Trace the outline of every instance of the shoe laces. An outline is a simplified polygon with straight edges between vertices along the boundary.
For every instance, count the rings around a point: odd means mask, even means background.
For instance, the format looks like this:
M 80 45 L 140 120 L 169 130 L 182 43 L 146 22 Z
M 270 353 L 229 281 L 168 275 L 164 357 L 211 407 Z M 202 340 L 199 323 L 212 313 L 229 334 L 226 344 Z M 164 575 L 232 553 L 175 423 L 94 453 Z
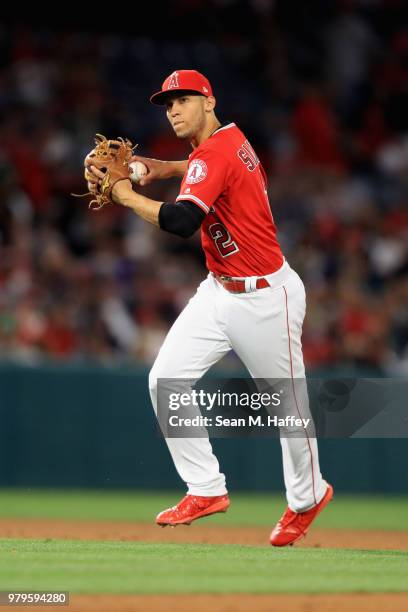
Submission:
M 202 509 L 203 504 L 199 502 L 201 501 L 199 497 L 190 495 L 186 495 L 176 506 L 172 507 L 172 510 L 178 512 L 182 512 L 186 510 L 189 512 L 194 508 Z
M 292 523 L 299 515 L 299 514 L 293 511 L 289 508 L 288 507 L 277 524 L 279 524 L 281 528 L 286 527 Z
M 281 528 L 285 528 L 291 525 L 295 524 L 297 529 L 303 532 L 307 531 L 311 521 L 311 515 L 313 515 L 315 511 L 315 506 L 309 510 L 304 512 L 297 513 L 288 508 L 287 509 L 282 517 L 279 522 Z

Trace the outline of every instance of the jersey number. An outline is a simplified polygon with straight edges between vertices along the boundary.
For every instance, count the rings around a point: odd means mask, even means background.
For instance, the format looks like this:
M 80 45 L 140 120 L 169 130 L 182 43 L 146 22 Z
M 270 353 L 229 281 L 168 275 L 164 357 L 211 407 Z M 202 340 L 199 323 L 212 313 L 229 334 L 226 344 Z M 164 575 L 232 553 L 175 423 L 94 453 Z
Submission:
M 214 223 L 209 228 L 209 232 L 214 241 L 217 248 L 222 257 L 227 257 L 239 251 L 237 244 L 233 241 L 228 231 L 225 226 L 220 223 Z

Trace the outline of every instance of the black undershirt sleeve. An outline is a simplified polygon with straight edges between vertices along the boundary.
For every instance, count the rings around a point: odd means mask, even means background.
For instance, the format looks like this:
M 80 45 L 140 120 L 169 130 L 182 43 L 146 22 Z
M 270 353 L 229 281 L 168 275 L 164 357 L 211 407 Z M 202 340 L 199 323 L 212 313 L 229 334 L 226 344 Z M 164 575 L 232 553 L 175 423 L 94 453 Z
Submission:
M 159 210 L 159 214 L 158 219 L 160 228 L 166 231 L 177 235 L 184 238 L 191 237 L 197 230 L 200 226 L 206 215 L 197 205 L 187 200 L 174 203 L 170 203 L 164 202 Z

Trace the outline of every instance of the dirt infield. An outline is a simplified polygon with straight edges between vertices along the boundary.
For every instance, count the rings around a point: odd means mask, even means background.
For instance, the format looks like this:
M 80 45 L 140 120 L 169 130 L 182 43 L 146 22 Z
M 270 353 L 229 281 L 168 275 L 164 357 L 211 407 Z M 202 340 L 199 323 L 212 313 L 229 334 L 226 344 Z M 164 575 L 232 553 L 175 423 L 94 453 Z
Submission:
M 73 521 L 56 519 L 0 519 L 0 537 L 15 538 L 50 538 L 92 540 L 110 540 L 159 542 L 228 544 L 261 545 L 269 546 L 268 540 L 269 532 L 267 528 L 255 527 L 223 527 L 201 523 L 195 524 L 189 527 L 183 526 L 175 528 L 161 528 L 153 524 L 143 524 L 120 522 Z M 321 547 L 328 548 L 408 550 L 408 532 L 392 531 L 321 529 L 313 529 L 304 540 L 296 545 L 302 547 Z
M 313 595 L 297 594 L 255 595 L 247 594 L 141 595 L 71 595 L 68 611 L 103 612 L 167 612 L 172 609 L 181 612 L 280 612 L 345 612 L 379 612 L 406 612 L 408 608 L 408 593 L 378 594 L 349 593 L 345 594 L 325 594 Z M 268 528 L 252 527 L 222 527 L 203 523 L 185 527 L 163 529 L 154 525 L 119 522 L 100 522 L 41 519 L 0 519 L 0 538 L 52 538 L 90 540 L 111 540 L 128 541 L 259 545 L 268 546 Z M 331 529 L 315 529 L 297 546 L 333 548 L 366 549 L 385 549 L 408 550 L 408 532 L 335 530 Z M 65 608 L 49 606 L 46 610 L 60 610 Z M 13 609 L 24 611 L 28 608 L 18 606 Z
M 231 595 L 210 595 L 174 596 L 161 597 L 157 596 L 145 597 L 136 597 L 100 598 L 100 600 L 90 597 L 80 597 L 76 603 L 73 598 L 71 610 L 84 611 L 88 610 L 109 611 L 168 612 L 173 609 L 179 612 L 317 612 L 357 611 L 362 612 L 406 612 L 408 604 L 408 595 L 370 595 L 366 596 L 362 594 L 328 595 L 259 595 L 241 594 L 237 596 Z
M 60 612 L 65 609 L 70 612 L 168 612 L 174 610 L 178 612 L 346 612 L 406 612 L 408 608 L 408 594 L 368 594 L 357 593 L 351 594 L 317 595 L 281 595 L 255 595 L 247 594 L 231 595 L 227 594 L 209 595 L 126 596 L 92 595 L 71 596 L 69 607 L 65 608 L 51 606 L 46 608 L 36 606 L 36 610 L 44 609 Z M 27 612 L 27 607 L 13 606 L 14 610 Z

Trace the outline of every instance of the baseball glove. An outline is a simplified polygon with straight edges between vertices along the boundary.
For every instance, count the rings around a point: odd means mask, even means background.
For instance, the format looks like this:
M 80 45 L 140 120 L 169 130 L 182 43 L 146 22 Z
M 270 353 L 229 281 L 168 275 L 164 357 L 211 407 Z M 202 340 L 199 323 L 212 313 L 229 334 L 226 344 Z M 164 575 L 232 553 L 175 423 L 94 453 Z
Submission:
M 133 146 L 131 140 L 120 138 L 116 140 L 108 140 L 104 135 L 96 134 L 95 141 L 96 146 L 86 157 L 84 163 L 85 168 L 84 175 L 87 183 L 95 177 L 90 172 L 90 165 L 106 173 L 101 184 L 97 184 L 94 189 L 83 195 L 73 194 L 77 197 L 94 196 L 89 205 L 90 210 L 99 210 L 108 204 L 113 203 L 111 195 L 113 187 L 118 181 L 130 179 L 131 171 L 129 165 L 133 152 L 137 145 Z

